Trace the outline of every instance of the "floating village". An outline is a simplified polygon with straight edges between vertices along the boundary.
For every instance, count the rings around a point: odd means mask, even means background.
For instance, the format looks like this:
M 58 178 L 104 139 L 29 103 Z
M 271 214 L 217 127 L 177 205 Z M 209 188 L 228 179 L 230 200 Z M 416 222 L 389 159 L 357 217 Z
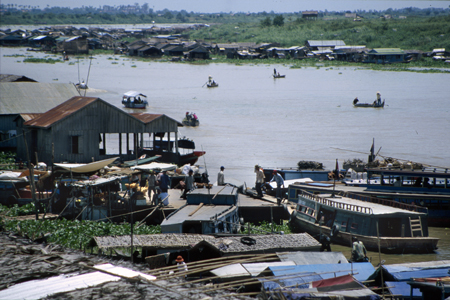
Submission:
M 12 260 L 18 265 L 1 275 L 0 299 L 53 299 L 94 298 L 120 291 L 126 299 L 144 299 L 134 295 L 133 290 L 160 299 L 443 299 L 450 297 L 450 260 L 395 264 L 370 260 L 366 251 L 389 254 L 431 254 L 439 249 L 439 238 L 430 236 L 429 227 L 450 227 L 450 173 L 445 169 L 377 156 L 373 142 L 366 162 L 348 161 L 329 170 L 316 161 L 300 161 L 294 168 L 274 168 L 262 165 L 255 165 L 255 186 L 230 184 L 224 179 L 223 166 L 216 179 L 198 163 L 207 153 L 196 146 L 195 141 L 179 135 L 178 127 L 201 126 L 197 114 L 187 112 L 182 120 L 147 112 L 148 97 L 139 91 L 129 90 L 117 100 L 127 111 L 98 97 L 81 96 L 80 90 L 88 89 L 87 83 L 43 83 L 19 74 L 0 74 L 0 151 L 12 151 L 16 154 L 14 164 L 0 167 L 0 205 L 12 207 L 35 203 L 36 214 L 20 218 L 35 218 L 43 221 L 60 219 L 101 222 L 159 225 L 162 233 L 147 235 L 134 234 L 95 236 L 84 251 L 67 250 L 46 241 L 51 233 L 30 239 L 8 231 L 1 234 L 2 269 Z M 215 45 L 215 50 L 231 56 L 282 55 L 300 56 L 317 55 L 329 59 L 414 59 L 416 53 L 406 54 L 402 51 L 347 49 L 338 41 L 310 41 L 307 48 L 285 49 L 265 44 L 263 53 L 239 50 L 240 45 Z M 124 47 L 129 55 L 149 56 L 170 53 L 179 58 L 203 58 L 211 50 L 196 44 L 175 45 L 169 41 L 174 37 L 165 36 L 165 43 L 144 41 Z M 114 41 L 112 33 L 98 35 L 99 39 L 88 39 L 82 28 L 78 30 L 78 38 L 60 38 L 40 32 L 40 37 L 28 38 L 26 42 L 41 47 L 59 47 L 57 51 L 65 56 L 89 48 L 93 42 Z M 255 230 L 250 225 L 262 222 L 277 224 L 287 223 L 292 232 Z M 354 107 L 383 108 L 385 101 L 378 92 L 374 103 L 359 103 L 358 99 L 353 100 Z M 24 33 L 8 31 L 1 43 L 24 43 Z M 351 257 L 331 250 L 335 244 L 351 248 Z M 212 76 L 206 77 L 206 88 L 221 88 Z M 286 76 L 274 70 L 269 76 L 281 80 Z M 443 50 L 429 54 L 443 57 L 449 54 Z M 117 156 L 109 154 L 112 143 L 118 150 Z M 67 31 L 75 28 L 58 28 Z

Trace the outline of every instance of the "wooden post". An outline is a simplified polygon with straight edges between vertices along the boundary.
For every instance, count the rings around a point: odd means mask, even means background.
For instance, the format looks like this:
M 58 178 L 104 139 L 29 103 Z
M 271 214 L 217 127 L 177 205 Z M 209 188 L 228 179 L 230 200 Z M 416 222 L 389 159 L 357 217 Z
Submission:
M 38 208 L 35 195 L 34 175 L 33 169 L 33 165 L 30 161 L 30 158 L 29 151 L 26 139 L 26 133 L 24 130 L 23 135 L 23 137 L 26 151 L 27 155 L 28 166 L 29 170 L 29 177 L 30 185 L 31 189 L 32 201 L 35 205 L 35 210 L 36 220 L 38 220 L 39 219 L 38 214 Z

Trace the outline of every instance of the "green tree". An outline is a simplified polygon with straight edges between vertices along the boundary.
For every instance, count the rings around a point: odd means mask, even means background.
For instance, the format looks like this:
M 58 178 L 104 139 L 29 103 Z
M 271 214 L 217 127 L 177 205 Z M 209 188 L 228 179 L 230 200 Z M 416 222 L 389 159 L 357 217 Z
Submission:
M 268 16 L 262 20 L 261 21 L 260 23 L 261 27 L 270 27 L 272 23 L 272 22 L 269 16 Z
M 274 17 L 273 21 L 273 25 L 276 26 L 280 26 L 280 27 L 284 25 L 284 19 L 283 15 L 278 15 Z

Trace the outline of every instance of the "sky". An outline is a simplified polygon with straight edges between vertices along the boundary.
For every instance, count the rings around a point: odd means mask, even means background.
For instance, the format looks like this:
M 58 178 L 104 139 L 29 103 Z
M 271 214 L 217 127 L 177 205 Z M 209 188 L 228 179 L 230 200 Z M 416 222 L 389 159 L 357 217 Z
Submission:
M 163 0 L 152 1 L 148 0 L 81 0 L 74 1 L 60 0 L 2 0 L 2 4 L 12 4 L 38 6 L 42 9 L 48 6 L 75 7 L 88 6 L 99 7 L 104 5 L 117 6 L 122 5 L 147 4 L 156 11 L 166 9 L 178 11 L 185 10 L 189 12 L 209 13 L 230 12 L 269 12 L 273 11 L 277 13 L 296 12 L 307 10 L 332 11 L 378 10 L 397 9 L 408 7 L 427 8 L 431 7 L 436 8 L 450 8 L 450 1 L 431 1 L 418 0 L 414 1 L 400 0 L 392 0 L 388 1 L 380 0 L 296 0 Z

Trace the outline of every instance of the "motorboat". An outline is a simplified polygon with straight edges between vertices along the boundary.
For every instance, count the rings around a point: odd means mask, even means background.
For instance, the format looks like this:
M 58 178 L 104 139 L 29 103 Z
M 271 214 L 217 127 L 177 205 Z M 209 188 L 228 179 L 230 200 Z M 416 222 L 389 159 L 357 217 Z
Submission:
M 122 98 L 122 103 L 126 108 L 145 109 L 148 105 L 148 101 L 146 100 L 147 96 L 139 92 L 135 91 L 129 91 L 125 93 L 124 94 Z

